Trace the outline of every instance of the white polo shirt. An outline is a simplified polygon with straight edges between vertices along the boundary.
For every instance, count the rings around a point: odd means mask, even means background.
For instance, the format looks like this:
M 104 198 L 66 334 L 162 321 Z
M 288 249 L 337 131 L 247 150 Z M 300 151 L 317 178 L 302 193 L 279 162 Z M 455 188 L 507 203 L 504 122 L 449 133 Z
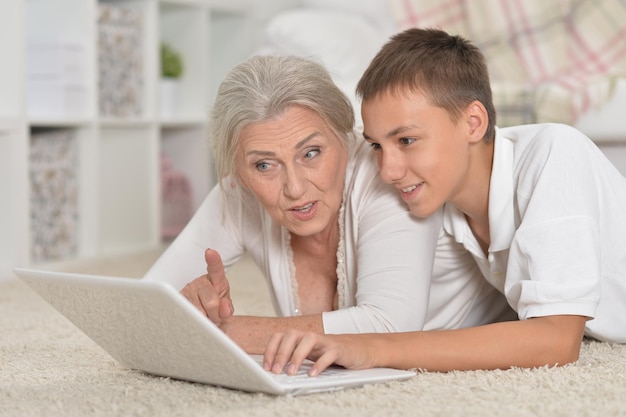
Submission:
M 590 317 L 585 329 L 586 335 L 605 341 L 626 343 L 626 180 L 589 138 L 569 126 L 557 124 L 539 124 L 497 129 L 489 198 L 490 245 L 488 256 L 484 255 L 463 214 L 450 204 L 444 210 L 444 229 L 469 251 L 486 279 L 504 294 L 521 319 L 543 316 L 569 314 Z
M 500 318 L 506 304 L 501 295 L 485 282 L 474 264 L 464 262 L 467 253 L 448 236 L 442 234 L 442 211 L 427 219 L 412 217 L 396 191 L 379 178 L 375 154 L 364 140 L 355 133 L 350 146 L 350 156 L 346 172 L 343 209 L 339 221 L 341 238 L 337 255 L 337 288 L 339 309 L 322 314 L 325 333 L 355 333 L 447 329 L 480 324 Z M 217 249 L 227 270 L 247 251 L 263 272 L 278 317 L 299 315 L 299 297 L 289 233 L 283 226 L 274 221 L 251 193 L 245 193 L 239 198 L 222 199 L 224 194 L 218 185 L 206 198 L 188 225 L 146 274 L 144 279 L 168 282 L 180 290 L 188 282 L 206 273 L 206 265 L 203 254 L 206 248 Z M 458 262 L 451 261 L 449 269 L 432 268 L 436 250 L 436 259 L 458 258 Z

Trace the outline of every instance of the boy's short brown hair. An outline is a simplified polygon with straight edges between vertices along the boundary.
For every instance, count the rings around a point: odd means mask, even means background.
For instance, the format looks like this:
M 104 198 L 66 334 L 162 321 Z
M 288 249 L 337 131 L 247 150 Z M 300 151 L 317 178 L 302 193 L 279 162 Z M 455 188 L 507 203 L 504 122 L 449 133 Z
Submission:
M 424 94 L 432 105 L 443 108 L 449 113 L 453 121 L 457 121 L 462 111 L 474 100 L 481 102 L 487 110 L 489 120 L 484 140 L 492 140 L 495 135 L 496 112 L 493 102 L 487 66 L 482 52 L 472 43 L 460 36 L 453 36 L 441 30 L 412 28 L 393 36 L 376 55 L 359 81 L 356 90 L 358 96 L 365 100 L 376 97 L 380 93 L 391 91 L 399 93 L 405 88 Z

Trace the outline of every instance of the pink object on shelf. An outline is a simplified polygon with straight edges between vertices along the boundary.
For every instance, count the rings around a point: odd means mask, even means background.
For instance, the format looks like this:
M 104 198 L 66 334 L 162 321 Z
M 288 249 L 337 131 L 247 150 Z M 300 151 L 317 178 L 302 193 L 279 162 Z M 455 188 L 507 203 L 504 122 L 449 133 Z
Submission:
M 162 203 L 161 216 L 161 239 L 168 240 L 173 239 L 181 232 L 193 215 L 192 200 L 192 191 L 190 183 L 188 179 L 183 173 L 178 171 L 173 168 L 171 161 L 167 155 L 162 154 L 161 159 L 161 199 Z

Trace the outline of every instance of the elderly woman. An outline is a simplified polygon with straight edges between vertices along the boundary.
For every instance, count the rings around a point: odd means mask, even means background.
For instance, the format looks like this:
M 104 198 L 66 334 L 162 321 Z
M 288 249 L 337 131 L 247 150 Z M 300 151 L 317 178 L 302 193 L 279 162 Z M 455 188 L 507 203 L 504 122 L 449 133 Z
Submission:
M 472 271 L 468 271 L 460 286 L 458 276 L 454 288 L 446 288 L 446 277 L 440 277 L 431 285 L 433 259 L 441 224 L 440 215 L 424 220 L 412 218 L 396 192 L 380 180 L 374 154 L 361 136 L 353 132 L 354 116 L 350 102 L 334 83 L 321 65 L 302 58 L 256 56 L 232 69 L 220 86 L 212 114 L 212 144 L 219 181 L 185 229 L 144 278 L 168 281 L 249 353 L 262 353 L 269 337 L 277 331 L 294 328 L 322 333 L 402 332 L 432 327 L 459 327 L 490 305 L 492 290 Z M 278 317 L 235 316 L 224 270 L 235 263 L 247 251 L 265 274 Z M 437 296 L 430 297 L 431 287 L 440 289 Z

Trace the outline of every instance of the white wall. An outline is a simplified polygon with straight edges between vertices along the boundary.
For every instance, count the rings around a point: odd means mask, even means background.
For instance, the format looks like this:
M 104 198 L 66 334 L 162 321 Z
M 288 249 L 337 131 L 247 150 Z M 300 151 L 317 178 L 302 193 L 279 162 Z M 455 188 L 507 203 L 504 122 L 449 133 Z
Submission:
M 264 39 L 264 27 L 271 18 L 281 11 L 295 7 L 298 7 L 299 0 L 253 0 L 253 4 L 250 10 L 252 18 L 252 38 L 256 44 L 255 46 L 260 46 Z

